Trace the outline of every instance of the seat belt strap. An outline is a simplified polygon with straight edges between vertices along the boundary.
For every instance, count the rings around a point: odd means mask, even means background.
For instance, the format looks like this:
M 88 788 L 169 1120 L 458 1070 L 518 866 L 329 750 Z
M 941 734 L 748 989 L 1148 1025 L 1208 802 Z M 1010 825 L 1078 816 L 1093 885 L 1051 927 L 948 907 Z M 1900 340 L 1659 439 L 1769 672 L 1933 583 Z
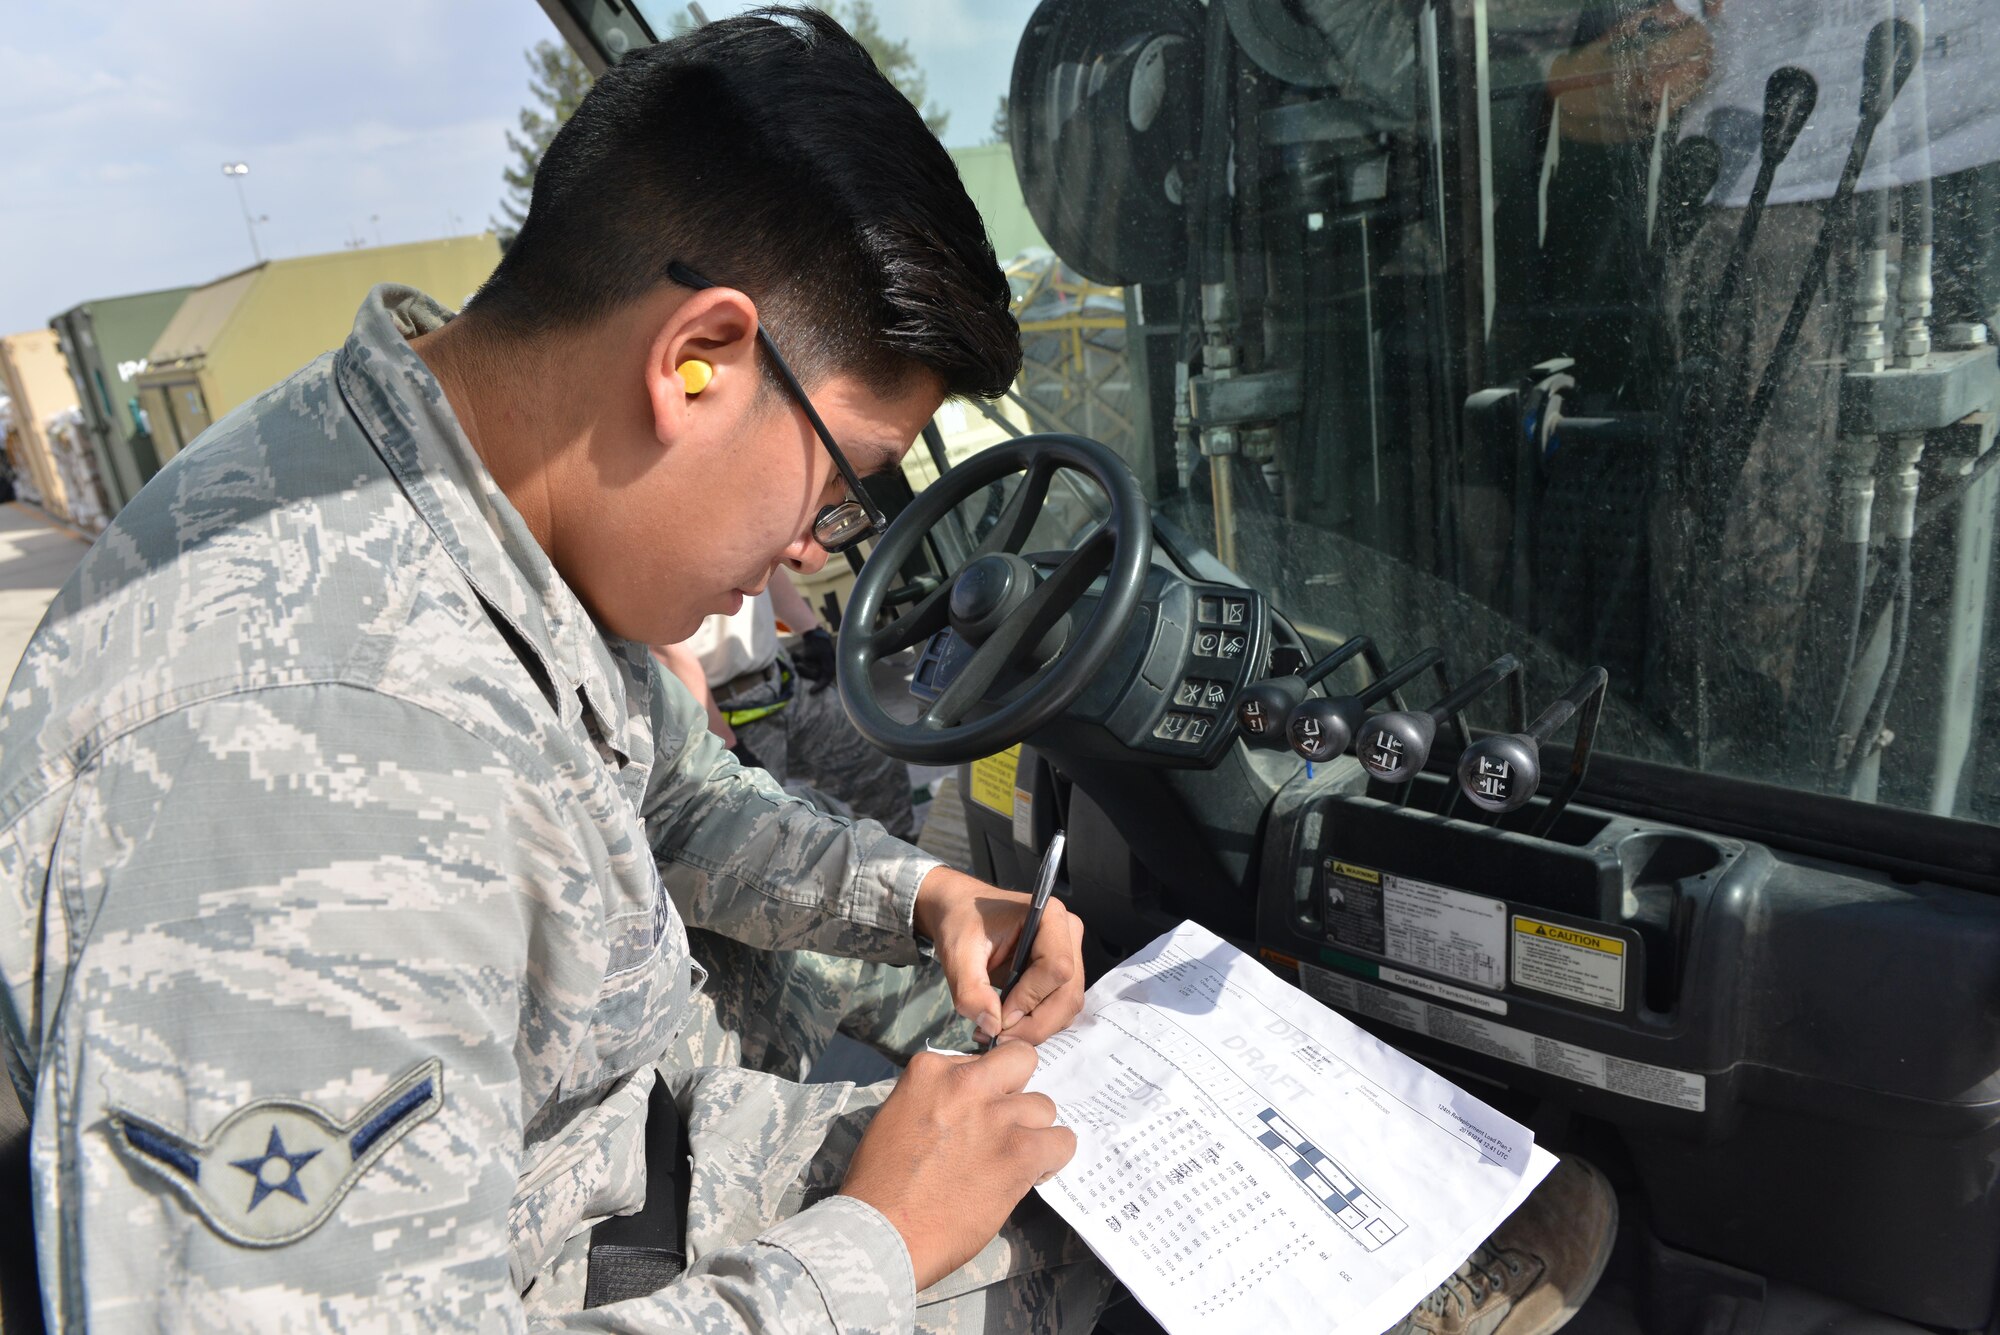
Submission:
M 645 1201 L 638 1213 L 606 1219 L 592 1230 L 587 1262 L 585 1304 L 586 1309 L 653 1293 L 678 1279 L 686 1268 L 685 1228 L 691 1169 L 678 1110 L 664 1082 L 656 1082 L 649 1099 L 645 1132 L 645 1153 L 648 1177 Z

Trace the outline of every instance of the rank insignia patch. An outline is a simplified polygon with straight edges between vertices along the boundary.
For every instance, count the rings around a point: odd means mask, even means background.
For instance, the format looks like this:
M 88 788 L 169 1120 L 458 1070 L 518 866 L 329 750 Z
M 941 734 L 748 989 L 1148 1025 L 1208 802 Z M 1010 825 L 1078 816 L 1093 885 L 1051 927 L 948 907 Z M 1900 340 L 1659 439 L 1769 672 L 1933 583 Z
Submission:
M 414 1066 L 347 1123 L 338 1122 L 316 1106 L 289 1099 L 259 1099 L 227 1115 L 205 1140 L 195 1141 L 131 1110 L 114 1107 L 111 1112 L 114 1142 L 127 1159 L 166 1181 L 220 1235 L 247 1246 L 278 1246 L 299 1240 L 321 1225 L 364 1171 L 403 1136 L 438 1110 L 442 1101 L 442 1063 L 435 1059 Z

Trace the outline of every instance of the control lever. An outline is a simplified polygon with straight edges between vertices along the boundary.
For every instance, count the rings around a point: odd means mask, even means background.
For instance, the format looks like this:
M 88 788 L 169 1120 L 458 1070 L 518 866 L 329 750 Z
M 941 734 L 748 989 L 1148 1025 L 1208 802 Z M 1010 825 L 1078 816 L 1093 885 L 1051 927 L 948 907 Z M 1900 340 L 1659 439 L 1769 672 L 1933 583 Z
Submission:
M 1846 224 L 1849 203 L 1855 192 L 1873 137 L 1916 66 L 1919 54 L 1916 30 L 1902 19 L 1884 19 L 1870 29 L 1864 56 L 1859 119 L 1843 169 L 1825 209 L 1821 229 L 1805 267 L 1801 283 L 1747 408 L 1737 415 L 1735 427 L 1718 453 L 1723 462 L 1723 478 L 1732 483 L 1740 479 L 1745 459 L 1762 426 L 1779 386 L 1786 376 L 1802 330 L 1818 292 L 1838 228 Z
M 1720 149 L 1713 139 L 1692 134 L 1668 150 L 1663 164 L 1660 189 L 1661 211 L 1659 233 L 1668 249 L 1679 251 L 1692 238 L 1702 221 L 1701 205 L 1712 193 L 1720 175 L 1722 159 Z
M 1563 697 L 1552 704 L 1522 732 L 1487 736 L 1475 742 L 1460 755 L 1456 774 L 1462 793 L 1478 807 L 1500 816 L 1528 805 L 1540 787 L 1540 747 L 1581 710 L 1568 776 L 1533 830 L 1536 837 L 1546 834 L 1581 784 L 1589 762 L 1595 732 L 1608 683 L 1608 673 L 1599 666 L 1586 671 Z
M 937 590 L 941 583 L 937 576 L 925 574 L 916 576 L 906 583 L 891 589 L 883 596 L 886 608 L 919 601 Z
M 1777 171 L 1784 162 L 1816 106 L 1819 87 L 1813 75 L 1798 66 L 1781 66 L 1771 73 L 1765 84 L 1759 169 L 1739 225 L 1738 234 L 1714 298 L 1709 305 L 1709 329 L 1711 333 L 1732 304 L 1757 235 Z
M 1457 717 L 1463 709 L 1505 679 L 1511 682 L 1513 728 L 1520 732 L 1526 725 L 1525 685 L 1519 661 L 1511 654 L 1500 656 L 1431 708 L 1416 712 L 1391 711 L 1371 717 L 1361 733 L 1356 753 L 1364 769 L 1375 779 L 1397 784 L 1414 778 L 1425 766 L 1439 723 L 1449 717 L 1457 719 L 1462 745 L 1469 746 L 1462 719 Z
M 1442 690 L 1450 690 L 1444 656 L 1438 648 L 1427 648 L 1383 674 L 1358 694 L 1339 697 L 1314 697 L 1298 702 L 1286 718 L 1285 733 L 1293 751 L 1311 763 L 1326 763 L 1345 752 L 1355 732 L 1375 704 L 1387 698 L 1400 707 L 1396 691 L 1423 672 L 1435 669 Z
M 1776 176 L 1817 104 L 1818 82 L 1809 72 L 1795 66 L 1781 66 L 1770 74 L 1765 83 L 1759 168 L 1726 265 L 1713 296 L 1696 306 L 1687 359 L 1692 415 L 1688 423 L 1694 435 L 1705 438 L 1712 420 L 1732 409 L 1745 395 L 1750 358 L 1747 346 L 1730 373 L 1730 384 L 1724 390 L 1711 383 L 1725 320 L 1732 319 L 1732 310 Z
M 1353 636 L 1300 674 L 1272 677 L 1248 685 L 1237 695 L 1236 714 L 1240 729 L 1254 744 L 1271 749 L 1281 749 L 1284 744 L 1283 726 L 1308 689 L 1358 655 L 1367 664 L 1373 681 L 1379 681 L 1388 673 L 1380 653 L 1368 636 Z

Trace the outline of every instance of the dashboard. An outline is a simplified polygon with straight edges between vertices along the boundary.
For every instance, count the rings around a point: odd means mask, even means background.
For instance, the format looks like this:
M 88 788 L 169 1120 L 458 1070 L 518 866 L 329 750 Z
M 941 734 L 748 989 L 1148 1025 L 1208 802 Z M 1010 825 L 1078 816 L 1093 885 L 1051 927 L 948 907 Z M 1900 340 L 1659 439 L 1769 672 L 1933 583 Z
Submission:
M 1234 738 L 1233 706 L 1242 690 L 1260 675 L 1267 659 L 1270 621 L 1263 597 L 1243 587 L 1187 580 L 1162 564 L 1150 568 L 1139 606 L 1104 669 L 1052 726 L 1046 740 L 1091 756 L 1116 757 L 1140 764 L 1210 768 L 1217 763 Z M 923 702 L 936 700 L 971 660 L 975 647 L 949 627 L 924 644 L 912 673 L 911 694 Z M 1035 676 L 1031 668 L 1001 679 L 992 703 L 1003 705 Z M 1095 615 L 1101 590 L 1093 589 L 1081 598 L 1069 618 L 1080 627 Z M 1027 559 L 1039 577 L 1052 572 L 1060 557 L 1036 556 Z
M 1257 591 L 1182 576 L 1155 562 L 1138 610 L 1106 668 L 1059 719 L 1002 759 L 1012 812 L 968 804 L 975 873 L 1017 885 L 1058 824 L 1070 837 L 1069 878 L 1058 890 L 1090 928 L 1095 966 L 1123 957 L 1186 917 L 1229 937 L 1313 997 L 1537 1127 L 1592 1126 L 1609 1135 L 1647 1200 L 1649 1229 L 1664 1243 L 1931 1325 L 1975 1329 L 1990 1319 L 2000 1268 L 2000 1197 L 1964 1186 L 1983 1179 L 2000 1147 L 2000 901 L 1970 890 L 1872 877 L 1745 840 L 1581 804 L 1550 810 L 1572 774 L 1571 755 L 1551 749 L 1537 793 L 1499 816 L 1467 800 L 1491 774 L 1459 773 L 1460 744 L 1445 727 L 1409 782 L 1385 783 L 1364 768 L 1369 728 L 1341 754 L 1305 753 L 1291 727 L 1244 728 L 1233 706 L 1246 698 L 1271 703 L 1273 680 L 1298 680 L 1298 637 Z M 936 695 L 960 654 L 947 630 L 926 646 L 913 691 Z M 1297 699 L 1322 702 L 1335 687 L 1322 682 Z M 1430 697 L 1428 676 L 1408 688 Z

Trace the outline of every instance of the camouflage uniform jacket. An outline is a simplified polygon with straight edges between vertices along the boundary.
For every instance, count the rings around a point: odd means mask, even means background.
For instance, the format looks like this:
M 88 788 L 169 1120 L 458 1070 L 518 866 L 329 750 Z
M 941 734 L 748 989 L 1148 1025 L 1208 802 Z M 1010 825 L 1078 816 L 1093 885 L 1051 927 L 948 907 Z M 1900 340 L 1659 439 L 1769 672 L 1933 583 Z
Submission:
M 701 988 L 684 921 L 762 948 L 801 948 L 896 964 L 916 959 L 910 923 L 918 882 L 936 864 L 878 828 L 823 817 L 729 758 L 686 693 L 659 690 L 644 649 L 602 635 L 481 464 L 407 336 L 450 317 L 421 293 L 385 286 L 370 294 L 345 345 L 222 420 L 128 505 L 57 598 L 8 689 L 0 732 L 0 996 L 16 1086 L 32 1110 L 39 1263 L 52 1328 L 488 1328 L 841 1332 L 910 1329 L 913 1277 L 902 1239 L 871 1206 L 836 1196 L 699 1257 L 683 1280 L 650 1297 L 589 1311 L 548 1305 L 591 1225 L 644 1199 L 643 1120 L 655 1079 L 667 1079 L 693 1120 L 743 1129 L 727 1174 L 773 1204 L 799 1170 L 813 1089 L 728 1069 L 656 1069 Z

